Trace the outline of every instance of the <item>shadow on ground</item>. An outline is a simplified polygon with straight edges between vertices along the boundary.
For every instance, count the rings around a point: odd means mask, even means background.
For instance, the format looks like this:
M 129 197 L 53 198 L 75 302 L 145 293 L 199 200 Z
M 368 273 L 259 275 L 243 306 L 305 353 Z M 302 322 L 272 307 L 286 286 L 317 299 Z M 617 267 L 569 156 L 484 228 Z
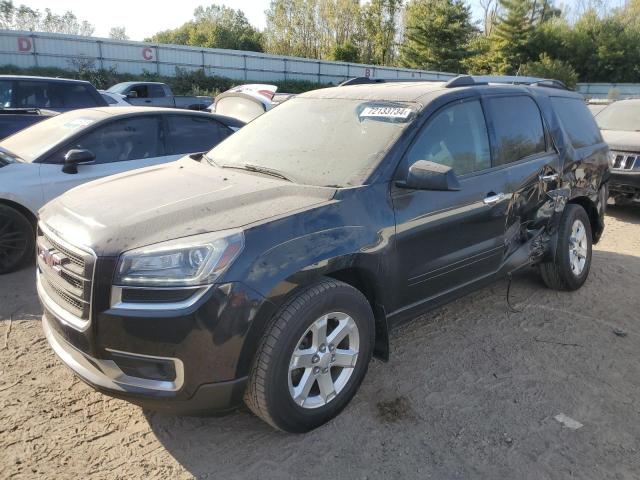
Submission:
M 393 333 L 390 363 L 373 362 L 361 388 L 349 407 L 330 423 L 306 435 L 291 435 L 277 432 L 245 410 L 220 418 L 169 417 L 146 412 L 147 420 L 158 440 L 183 467 L 197 478 L 427 478 L 568 478 L 636 478 L 640 465 L 640 424 L 634 420 L 640 410 L 640 369 L 637 283 L 640 278 L 640 257 L 595 250 L 592 272 L 587 284 L 578 292 L 556 292 L 544 288 L 533 268 L 516 276 L 511 289 L 513 310 L 506 305 L 506 280 L 485 288 L 399 328 Z M 562 413 L 585 425 L 573 431 L 553 418 Z M 640 219 L 634 212 L 613 208 L 611 214 L 632 221 Z

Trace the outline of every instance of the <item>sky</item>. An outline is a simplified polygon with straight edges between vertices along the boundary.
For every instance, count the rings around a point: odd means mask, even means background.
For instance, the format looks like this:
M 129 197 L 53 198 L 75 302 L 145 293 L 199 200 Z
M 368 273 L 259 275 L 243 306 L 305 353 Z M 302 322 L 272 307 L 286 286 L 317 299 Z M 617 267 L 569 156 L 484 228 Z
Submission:
M 124 26 L 131 40 L 142 40 L 153 35 L 159 31 L 178 27 L 192 18 L 194 9 L 201 5 L 222 4 L 243 11 L 251 23 L 259 29 L 264 29 L 266 23 L 264 11 L 270 6 L 270 0 L 181 0 L 177 1 L 159 0 L 111 0 L 99 3 L 95 0 L 18 0 L 14 0 L 14 4 L 25 4 L 32 8 L 42 10 L 49 8 L 56 13 L 60 14 L 68 10 L 72 11 L 80 20 L 86 20 L 95 26 L 94 36 L 101 37 L 107 37 L 111 27 L 118 26 Z M 473 16 L 477 19 L 482 18 L 478 0 L 471 0 Z M 611 6 L 617 6 L 623 4 L 625 0 L 604 0 Z M 556 3 L 571 4 L 585 0 L 561 0 Z
M 68 10 L 72 11 L 80 20 L 85 20 L 95 26 L 94 36 L 107 37 L 111 27 L 118 26 L 124 26 L 131 40 L 142 40 L 159 31 L 177 27 L 192 18 L 194 10 L 200 5 L 221 4 L 237 9 L 241 9 L 253 25 L 261 29 L 265 28 L 265 18 L 264 11 L 268 9 L 271 0 L 181 0 L 177 1 L 157 0 L 139 0 L 135 1 L 125 0 L 110 0 L 106 2 L 98 2 L 94 0 L 14 0 L 14 5 L 23 4 L 42 11 L 46 8 L 50 8 L 54 13 L 60 14 Z

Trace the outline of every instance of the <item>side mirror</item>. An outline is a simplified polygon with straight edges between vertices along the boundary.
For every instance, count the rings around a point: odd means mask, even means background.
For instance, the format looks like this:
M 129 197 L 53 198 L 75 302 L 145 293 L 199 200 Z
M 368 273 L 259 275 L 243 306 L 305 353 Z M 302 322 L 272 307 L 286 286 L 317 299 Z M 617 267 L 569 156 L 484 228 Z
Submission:
M 424 160 L 419 160 L 410 166 L 406 181 L 400 181 L 396 182 L 397 186 L 402 188 L 422 190 L 452 191 L 456 191 L 460 190 L 460 185 L 456 176 L 452 168 L 447 166 Z
M 77 174 L 78 170 L 77 166 L 80 164 L 88 163 L 95 160 L 95 155 L 91 151 L 84 149 L 72 149 L 65 154 L 64 160 L 64 164 L 62 170 L 64 173 L 71 174 Z
M 133 90 L 127 92 L 126 97 L 129 98 L 138 98 L 138 96 L 137 91 Z

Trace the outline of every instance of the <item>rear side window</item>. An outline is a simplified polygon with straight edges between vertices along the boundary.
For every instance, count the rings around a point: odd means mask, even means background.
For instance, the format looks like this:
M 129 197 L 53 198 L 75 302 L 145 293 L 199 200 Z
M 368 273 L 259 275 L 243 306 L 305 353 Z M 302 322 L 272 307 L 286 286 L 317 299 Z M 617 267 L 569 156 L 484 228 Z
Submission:
M 84 108 L 96 106 L 96 100 L 85 85 L 69 85 L 57 84 L 54 89 L 59 90 L 59 94 L 62 99 L 63 106 L 66 108 Z
M 574 148 L 580 148 L 597 144 L 602 142 L 600 131 L 593 117 L 585 103 L 580 99 L 557 97 L 551 97 L 551 102 L 554 109 L 559 118 L 562 125 L 569 137 Z
M 17 108 L 64 108 L 63 99 L 58 89 L 51 83 L 40 81 L 18 81 L 16 91 L 14 97 L 15 102 L 13 106 Z
M 12 101 L 13 81 L 9 80 L 0 80 L 0 107 L 9 108 L 13 106 Z
M 491 97 L 486 99 L 487 111 L 493 124 L 496 140 L 494 156 L 494 165 L 502 165 L 517 161 L 529 156 L 546 151 L 545 137 L 541 114 L 536 103 L 529 96 L 514 96 L 510 97 Z
M 160 85 L 155 85 L 153 84 L 148 86 L 148 94 L 149 98 L 160 98 L 165 97 L 165 95 L 164 88 Z
M 434 115 L 420 133 L 416 141 L 409 150 L 404 166 L 405 171 L 414 163 L 419 160 L 425 160 L 451 167 L 458 176 L 490 168 L 491 164 L 489 143 L 483 111 L 479 101 L 475 100 L 446 107 Z
M 209 150 L 233 133 L 229 128 L 212 119 L 194 115 L 167 115 L 168 127 L 168 133 L 166 141 L 167 147 L 167 154 L 183 154 L 200 152 L 204 152 Z

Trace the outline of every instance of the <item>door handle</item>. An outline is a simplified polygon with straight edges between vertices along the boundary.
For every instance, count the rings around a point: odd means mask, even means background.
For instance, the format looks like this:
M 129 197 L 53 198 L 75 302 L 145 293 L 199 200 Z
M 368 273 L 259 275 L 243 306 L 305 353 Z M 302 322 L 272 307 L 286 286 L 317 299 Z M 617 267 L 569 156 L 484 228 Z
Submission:
M 151 103 L 151 100 L 145 100 L 145 103 Z
M 540 177 L 539 177 L 541 181 L 546 182 L 550 182 L 558 180 L 559 176 L 559 174 L 557 173 L 552 173 L 554 174 L 540 175 Z
M 505 194 L 503 193 L 497 193 L 499 194 L 495 194 L 487 196 L 483 201 L 485 204 L 490 205 L 497 203 L 505 198 Z

